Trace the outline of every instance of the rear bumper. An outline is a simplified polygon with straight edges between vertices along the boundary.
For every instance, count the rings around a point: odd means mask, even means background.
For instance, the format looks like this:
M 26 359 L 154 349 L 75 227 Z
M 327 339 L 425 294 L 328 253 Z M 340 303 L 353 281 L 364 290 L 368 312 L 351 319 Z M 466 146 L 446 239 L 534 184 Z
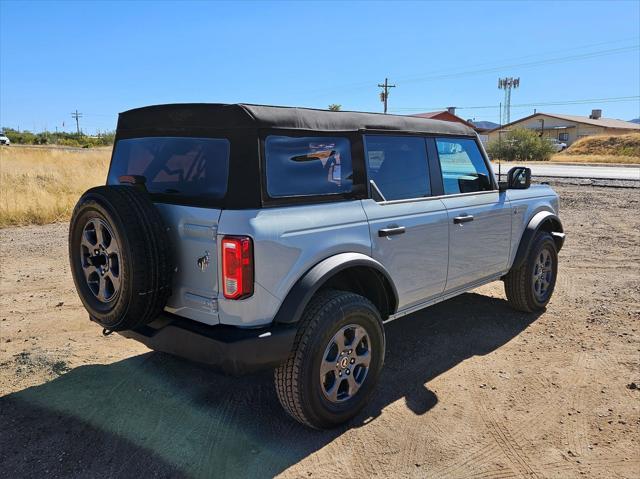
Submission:
M 163 352 L 212 366 L 221 371 L 229 374 L 238 375 L 275 367 L 287 359 L 293 344 L 297 327 L 285 325 L 273 325 L 267 328 L 257 329 L 245 329 L 224 325 L 211 326 L 168 314 L 164 314 L 150 324 L 131 330 L 119 331 L 120 335 L 141 342 L 151 349 Z

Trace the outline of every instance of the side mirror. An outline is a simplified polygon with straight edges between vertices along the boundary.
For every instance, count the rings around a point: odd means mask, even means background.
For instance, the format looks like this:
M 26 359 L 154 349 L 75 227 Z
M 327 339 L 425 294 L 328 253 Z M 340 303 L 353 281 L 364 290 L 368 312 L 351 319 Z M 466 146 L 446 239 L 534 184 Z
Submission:
M 500 190 L 503 191 L 507 189 L 526 189 L 530 187 L 531 179 L 531 169 L 527 167 L 514 167 L 509 170 L 507 174 L 507 180 L 506 184 L 502 181 L 500 185 Z

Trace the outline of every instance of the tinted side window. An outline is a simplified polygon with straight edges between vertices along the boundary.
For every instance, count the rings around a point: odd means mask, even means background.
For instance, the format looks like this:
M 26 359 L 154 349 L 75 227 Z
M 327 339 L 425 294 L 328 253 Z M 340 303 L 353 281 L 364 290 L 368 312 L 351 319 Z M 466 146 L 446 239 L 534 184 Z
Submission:
M 265 145 L 267 190 L 271 197 L 301 196 L 320 195 L 352 192 L 352 167 L 350 142 L 347 138 L 337 137 L 299 137 L 277 136 L 271 135 L 266 138 Z
M 481 153 L 474 139 L 462 139 L 438 138 L 436 142 L 443 178 L 445 194 L 454 194 L 489 190 L 493 190 L 488 170 Z
M 366 135 L 366 154 L 368 174 L 369 179 L 374 181 L 386 200 L 392 200 L 416 198 L 430 196 L 431 192 L 427 158 L 426 145 L 424 138 L 407 136 L 388 136 Z

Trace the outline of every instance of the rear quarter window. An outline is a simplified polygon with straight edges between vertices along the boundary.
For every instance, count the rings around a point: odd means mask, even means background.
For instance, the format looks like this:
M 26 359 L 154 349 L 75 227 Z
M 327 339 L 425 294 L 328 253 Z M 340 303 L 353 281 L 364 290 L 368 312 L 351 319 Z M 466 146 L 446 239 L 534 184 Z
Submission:
M 338 137 L 296 137 L 269 135 L 265 140 L 266 181 L 268 195 L 273 198 L 297 196 L 308 196 L 338 194 L 351 192 L 353 184 L 352 171 L 351 146 L 348 138 Z
M 222 198 L 226 194 L 229 164 L 230 145 L 228 139 L 179 137 L 147 137 L 118 140 L 115 146 L 108 179 L 108 184 L 118 184 L 120 175 L 137 175 L 145 177 L 147 190 L 151 193 L 195 198 L 202 197 L 216 199 Z

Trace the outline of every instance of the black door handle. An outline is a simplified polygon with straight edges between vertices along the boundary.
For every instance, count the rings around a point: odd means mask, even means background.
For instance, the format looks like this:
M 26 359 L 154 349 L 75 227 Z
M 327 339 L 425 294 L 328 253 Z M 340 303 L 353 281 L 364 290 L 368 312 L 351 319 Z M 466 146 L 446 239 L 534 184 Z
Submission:
M 469 222 L 474 220 L 474 216 L 472 215 L 462 215 L 464 216 L 460 216 L 454 217 L 453 221 L 455 224 L 459 224 Z
M 378 236 L 380 237 L 384 237 L 402 234 L 406 233 L 405 232 L 405 227 L 403 226 L 395 226 L 391 227 L 385 228 L 378 230 Z

